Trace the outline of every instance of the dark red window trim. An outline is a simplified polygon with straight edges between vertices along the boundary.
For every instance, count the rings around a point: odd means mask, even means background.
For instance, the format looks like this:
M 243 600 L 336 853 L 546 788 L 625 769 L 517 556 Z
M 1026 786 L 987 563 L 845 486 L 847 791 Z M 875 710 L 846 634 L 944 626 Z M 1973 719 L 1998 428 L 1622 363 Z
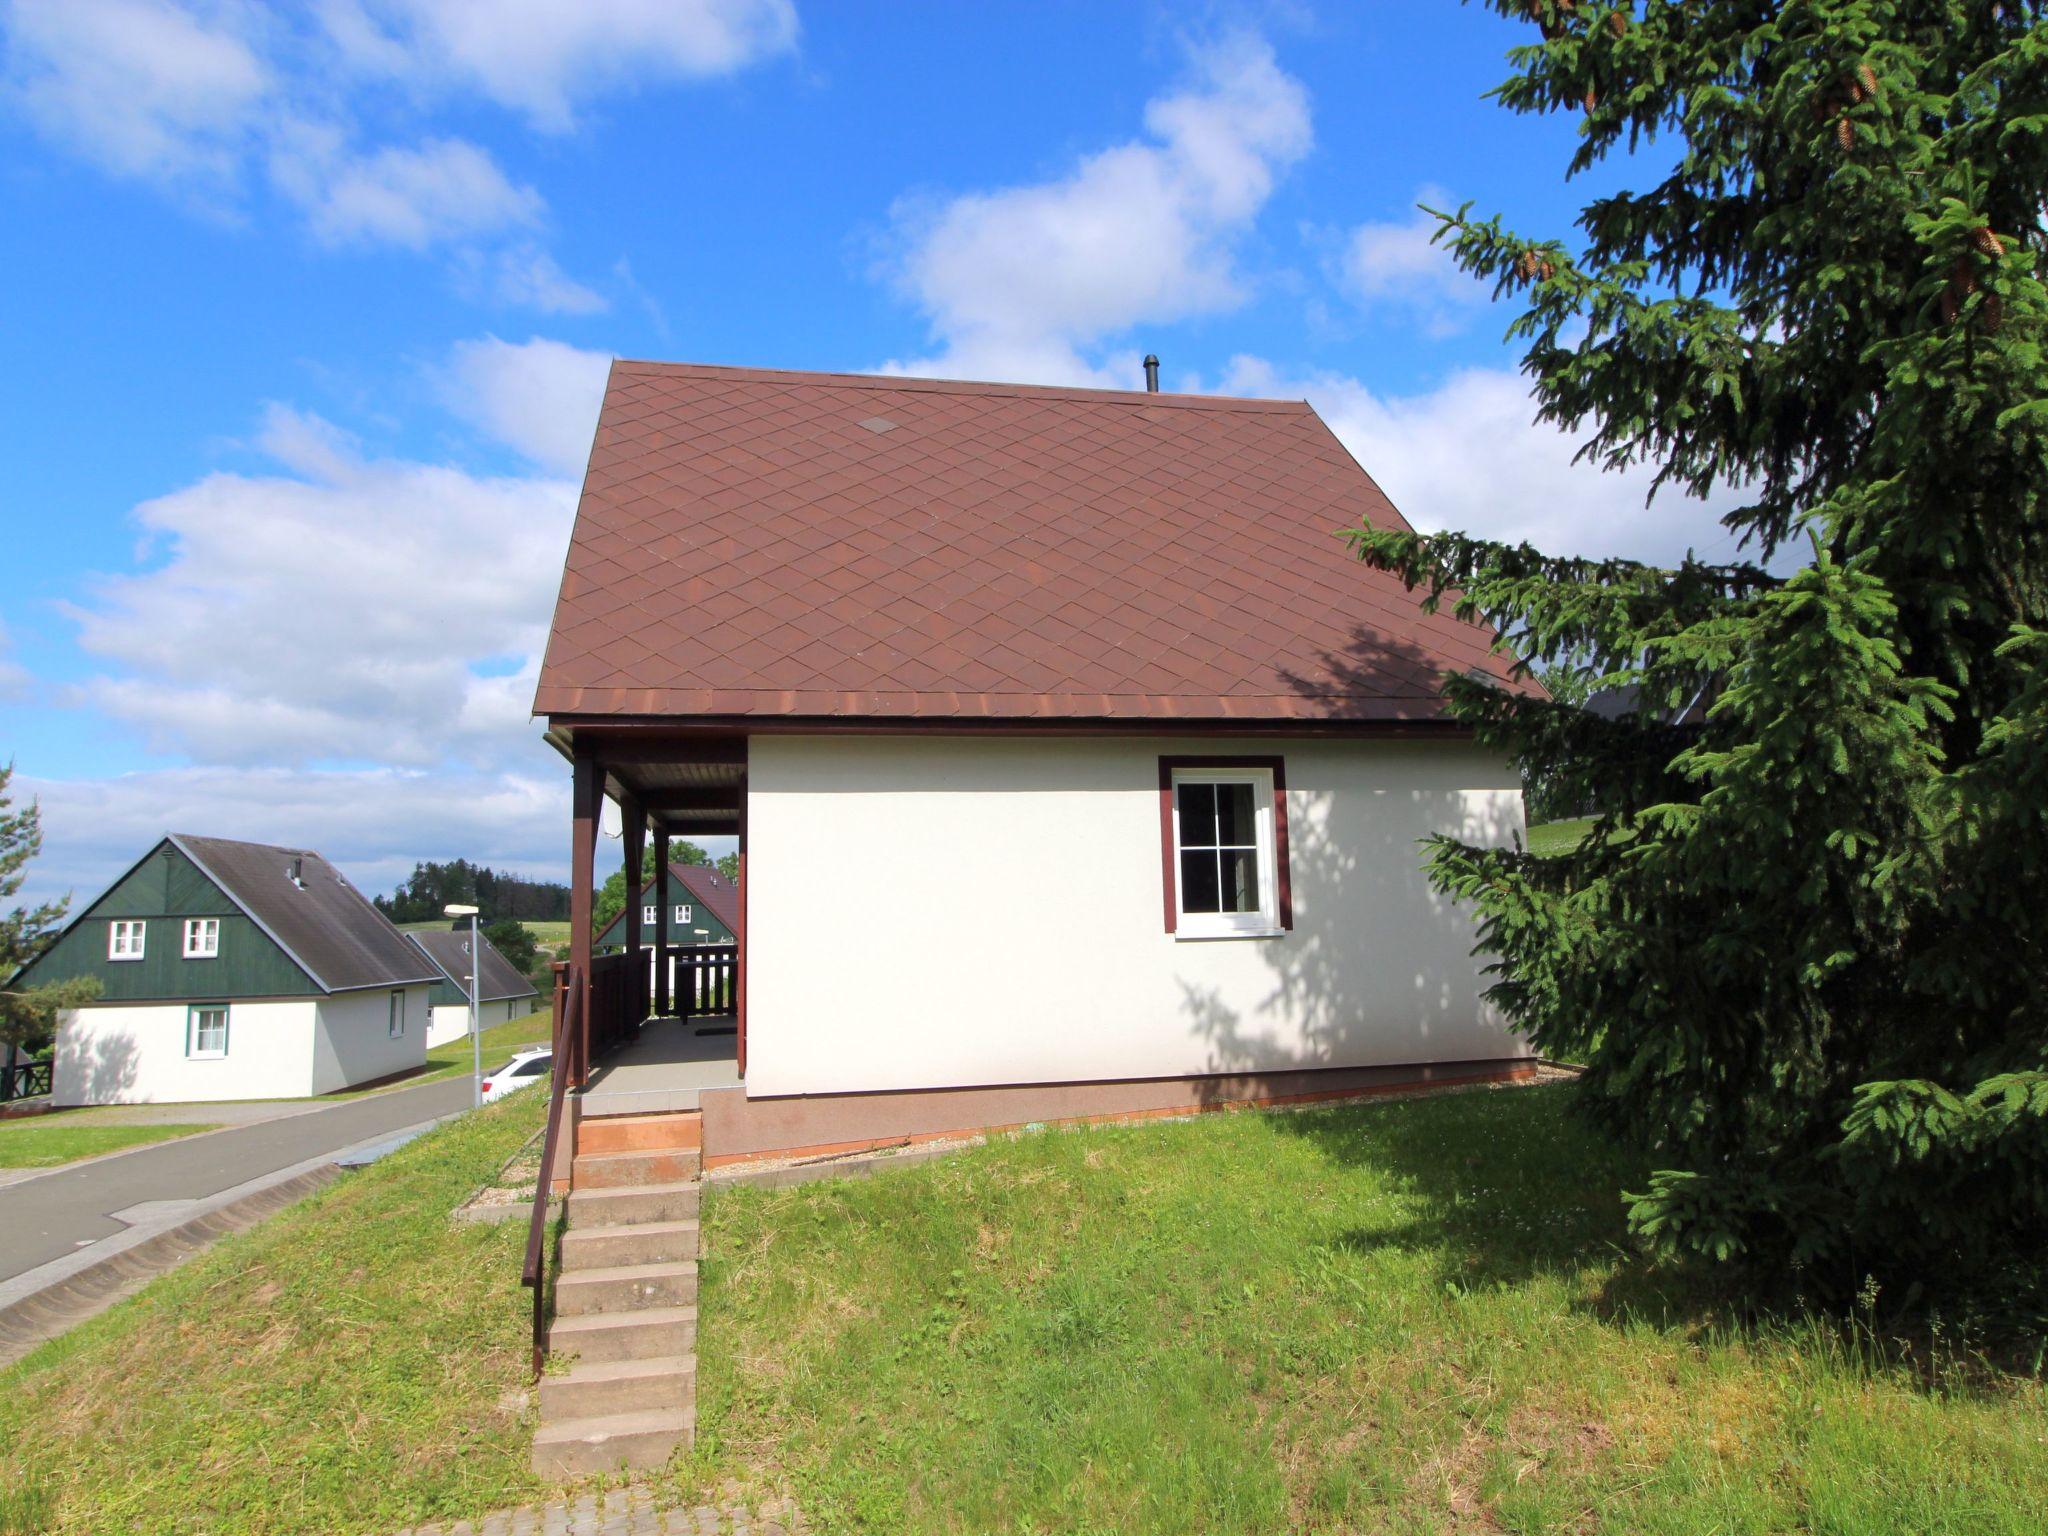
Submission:
M 1158 760 L 1165 932 L 1177 932 L 1177 851 L 1174 845 L 1173 799 L 1173 774 L 1181 770 L 1222 769 L 1258 769 L 1270 771 L 1273 782 L 1276 898 L 1279 927 L 1284 931 L 1292 931 L 1291 886 L 1284 758 L 1277 756 L 1161 756 Z

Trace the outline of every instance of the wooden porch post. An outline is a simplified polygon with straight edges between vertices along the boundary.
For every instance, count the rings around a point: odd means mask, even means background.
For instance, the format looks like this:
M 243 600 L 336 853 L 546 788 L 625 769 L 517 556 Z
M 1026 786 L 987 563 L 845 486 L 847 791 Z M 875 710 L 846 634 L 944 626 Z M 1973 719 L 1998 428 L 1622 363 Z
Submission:
M 623 836 L 626 883 L 626 951 L 634 1016 L 632 1023 L 636 1028 L 646 1017 L 647 978 L 645 972 L 645 953 L 642 927 L 643 879 L 647 831 L 647 816 L 644 808 L 637 799 L 627 799 L 622 806 Z
M 744 778 L 740 788 L 737 838 L 738 930 L 735 935 L 737 952 L 735 985 L 736 1039 L 736 1067 L 741 1079 L 745 1077 L 747 1058 L 747 890 L 747 787 Z
M 665 826 L 655 829 L 655 889 L 657 917 L 654 945 L 655 983 L 655 1014 L 667 1017 L 671 1012 L 668 933 L 670 905 L 668 873 L 670 838 Z
M 591 1015 L 591 965 L 593 956 L 594 858 L 603 793 L 603 770 L 595 757 L 578 749 L 573 758 L 572 785 L 571 941 L 570 954 L 578 994 L 579 1034 L 571 1086 L 583 1087 L 588 1077 Z

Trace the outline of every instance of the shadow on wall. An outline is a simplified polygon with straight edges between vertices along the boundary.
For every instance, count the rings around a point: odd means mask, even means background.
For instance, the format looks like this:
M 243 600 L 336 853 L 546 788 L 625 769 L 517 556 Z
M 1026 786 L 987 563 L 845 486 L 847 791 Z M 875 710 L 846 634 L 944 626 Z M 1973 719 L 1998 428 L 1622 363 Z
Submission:
M 59 1026 L 54 1056 L 53 1101 L 61 1105 L 129 1102 L 139 1077 L 139 1052 L 133 1037 L 127 1033 L 97 1032 L 89 1034 L 74 1027 Z
M 1485 956 L 1472 954 L 1475 935 L 1472 912 L 1432 887 L 1423 869 L 1425 829 L 1439 829 L 1477 845 L 1509 845 L 1518 831 L 1511 799 L 1466 795 L 1457 780 L 1434 780 L 1430 761 L 1442 748 L 1420 741 L 1387 745 L 1387 760 L 1398 776 L 1366 806 L 1312 793 L 1290 810 L 1289 857 L 1295 927 L 1286 939 L 1255 945 L 1273 984 L 1249 1019 L 1228 1005 L 1217 990 L 1182 982 L 1182 1008 L 1197 1036 L 1207 1042 L 1209 1070 L 1217 1074 L 1483 1057 L 1499 1054 L 1482 1026 Z M 1326 670 L 1338 683 L 1293 681 L 1312 697 L 1406 685 L 1436 669 L 1414 650 L 1359 632 L 1359 660 L 1325 657 Z

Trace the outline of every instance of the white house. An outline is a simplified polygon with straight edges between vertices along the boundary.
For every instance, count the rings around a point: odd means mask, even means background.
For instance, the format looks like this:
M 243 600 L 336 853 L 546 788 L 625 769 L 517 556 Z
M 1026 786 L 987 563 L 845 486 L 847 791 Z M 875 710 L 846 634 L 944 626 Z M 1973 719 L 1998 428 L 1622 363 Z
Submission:
M 589 1057 L 573 1064 L 584 1116 L 602 1113 L 629 1057 L 639 1098 L 616 1097 L 610 1112 L 658 1106 L 646 1091 L 665 1060 L 689 1057 L 707 1162 L 992 1126 L 1364 1093 L 1410 1083 L 1508 1078 L 1531 1068 L 1530 1049 L 1484 1001 L 1471 915 L 1433 892 L 1421 870 L 1422 842 L 1434 832 L 1503 845 L 1525 830 L 1517 771 L 1446 713 L 1443 683 L 1469 673 L 1526 691 L 1484 626 L 1429 612 L 1393 577 L 1365 569 L 1339 533 L 1362 524 L 1406 526 L 1371 479 L 1306 403 L 619 362 L 612 368 L 534 706 L 549 740 L 574 765 L 573 975 Z M 597 825 L 604 797 L 619 802 L 629 873 L 646 836 L 736 834 L 740 849 L 738 1000 L 727 1082 L 711 1086 L 694 1055 L 652 1047 L 665 1001 L 616 977 L 588 940 Z M 644 976 L 635 930 L 619 963 Z
M 102 984 L 98 1001 L 59 1015 L 51 1096 L 55 1105 L 210 1101 L 313 1096 L 417 1070 L 425 1060 L 429 989 L 440 973 L 326 859 L 310 851 L 173 833 L 162 840 L 69 924 L 50 948 L 18 974 L 26 984 L 89 974 Z

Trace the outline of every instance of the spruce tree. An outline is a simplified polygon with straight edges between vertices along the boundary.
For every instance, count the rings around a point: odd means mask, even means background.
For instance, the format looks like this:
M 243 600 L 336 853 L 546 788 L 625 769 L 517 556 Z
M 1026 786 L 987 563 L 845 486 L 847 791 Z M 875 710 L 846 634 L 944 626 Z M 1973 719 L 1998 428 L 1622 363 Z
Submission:
M 1491 0 L 1536 29 L 1496 96 L 1513 113 L 1573 113 L 1581 127 L 1567 175 L 1609 162 L 1642 184 L 1588 202 L 1571 237 L 1448 212 L 1439 233 L 1465 269 L 1525 306 L 1513 324 L 1540 417 L 1578 434 L 1588 469 L 1655 464 L 1660 488 L 1735 497 L 1736 558 L 1663 567 L 1554 556 L 1459 535 L 1359 530 L 1359 553 L 1438 603 L 1495 623 L 1526 669 L 1562 680 L 1558 691 L 1449 682 L 1454 712 L 1559 795 L 1597 807 L 1595 829 L 1573 855 L 1549 860 L 1439 840 L 1427 853 L 1434 882 L 1475 905 L 1497 977 L 1490 994 L 1543 1052 L 1587 1062 L 1580 1101 L 1608 1132 L 1649 1154 L 1657 1173 L 1629 1199 L 1631 1226 L 1662 1251 L 1705 1255 L 1827 1295 L 1878 1286 L 1892 1301 L 2043 1306 L 2048 1255 L 2048 405 L 2048 238 L 2048 35 L 2039 1 Z M 1633 684 L 1635 710 L 1609 721 L 1563 701 Z

